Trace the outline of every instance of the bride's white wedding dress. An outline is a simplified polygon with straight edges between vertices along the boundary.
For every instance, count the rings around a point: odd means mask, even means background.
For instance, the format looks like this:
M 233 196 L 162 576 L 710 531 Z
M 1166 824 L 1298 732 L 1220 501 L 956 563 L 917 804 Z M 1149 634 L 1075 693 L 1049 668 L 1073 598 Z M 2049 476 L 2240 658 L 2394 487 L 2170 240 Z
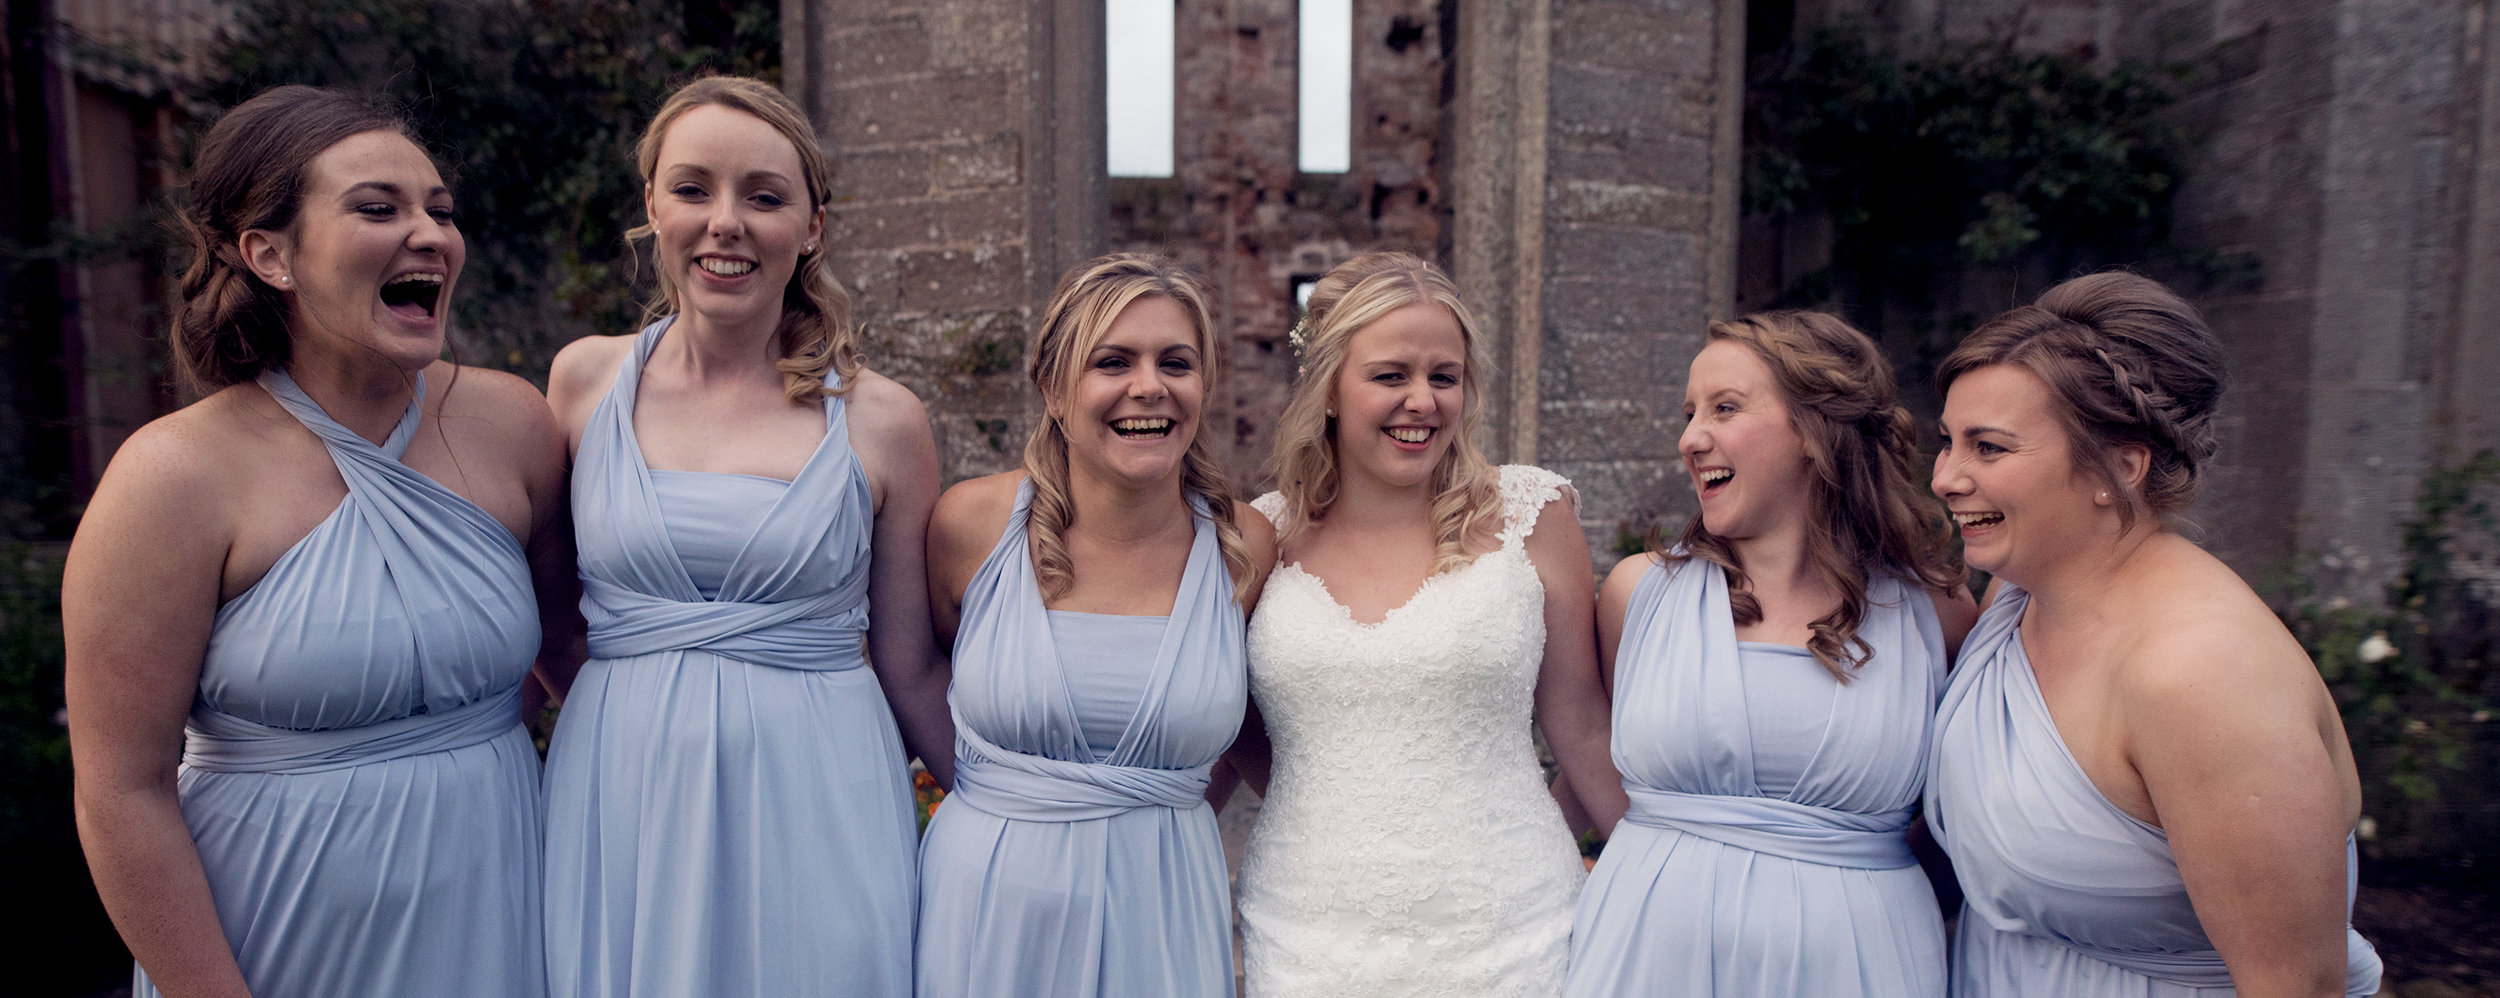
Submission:
M 1539 468 L 1507 465 L 1499 476 L 1504 519 L 1499 548 L 1427 581 L 1411 599 L 1376 624 L 1358 623 L 1317 578 L 1290 564 L 1273 571 L 1249 630 L 1252 688 L 1273 745 L 1273 775 L 1240 872 L 1239 896 L 1248 998 L 1403 996 L 1547 996 L 1560 994 L 1583 865 L 1544 780 L 1530 734 L 1535 682 L 1544 651 L 1543 588 L 1524 547 L 1541 509 L 1570 489 L 1565 479 Z M 1272 493 L 1253 504 L 1273 520 L 1281 518 L 1281 497 Z

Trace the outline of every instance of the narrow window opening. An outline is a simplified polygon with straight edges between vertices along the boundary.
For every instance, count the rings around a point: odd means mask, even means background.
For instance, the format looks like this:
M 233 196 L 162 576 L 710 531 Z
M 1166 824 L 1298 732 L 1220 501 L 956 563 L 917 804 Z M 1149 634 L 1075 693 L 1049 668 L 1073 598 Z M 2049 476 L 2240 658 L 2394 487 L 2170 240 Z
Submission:
M 1170 177 L 1174 174 L 1175 0 L 1106 0 L 1106 138 L 1109 175 L 1121 177 Z
M 1299 97 L 1299 169 L 1306 173 L 1342 173 L 1350 170 L 1352 129 L 1351 96 L 1353 15 L 1352 0 L 1300 0 L 1298 72 Z

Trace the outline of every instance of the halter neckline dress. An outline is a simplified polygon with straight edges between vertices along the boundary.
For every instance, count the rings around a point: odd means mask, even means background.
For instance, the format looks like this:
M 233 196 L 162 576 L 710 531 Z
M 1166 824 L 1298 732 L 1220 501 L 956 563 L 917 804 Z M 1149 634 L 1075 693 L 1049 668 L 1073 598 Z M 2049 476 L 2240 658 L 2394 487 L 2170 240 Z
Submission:
M 548 944 L 551 992 L 560 996 L 808 995 L 907 996 L 917 873 L 906 756 L 879 682 L 864 662 L 873 512 L 866 476 L 849 444 L 843 396 L 824 399 L 825 437 L 794 480 L 649 469 L 632 429 L 640 372 L 671 323 L 666 318 L 643 330 L 585 429 L 571 486 L 590 655 L 565 704 L 548 757 Z
M 1806 649 L 1737 640 L 1724 570 L 1699 558 L 1647 568 L 1628 603 L 1616 660 L 1613 756 L 1632 804 L 1584 888 L 1574 934 L 1569 995 L 1930 996 L 1945 994 L 1945 944 L 1940 909 L 1904 838 L 1924 783 L 1933 708 L 1945 682 L 1945 652 L 1933 604 L 1924 592 L 1888 574 L 1870 573 L 1860 638 L 1872 654 L 1842 685 Z
M 1030 559 L 1026 527 L 1033 486 L 1023 481 L 1002 536 L 966 588 L 955 644 L 951 704 L 957 736 L 957 787 L 934 816 L 924 840 L 918 981 L 921 998 L 1214 998 L 1233 994 L 1232 928 L 1225 858 L 1213 811 L 1203 800 L 1212 765 L 1237 735 L 1248 698 L 1243 619 L 1212 523 L 1202 506 L 1178 593 L 1169 616 L 1108 615 L 1045 610 Z
M 520 691 L 541 644 L 534 592 L 521 544 L 505 526 L 461 495 L 399 462 L 422 419 L 425 379 L 391 434 L 378 446 L 331 419 L 284 371 L 270 371 L 258 383 L 289 413 L 321 439 L 348 490 L 336 510 L 282 555 L 258 583 L 217 610 L 187 728 L 178 791 L 222 927 L 248 986 L 261 998 L 325 998 L 336 995 L 544 994 L 540 943 L 538 761 L 519 714 Z M 134 976 L 134 995 L 159 994 L 142 969 Z

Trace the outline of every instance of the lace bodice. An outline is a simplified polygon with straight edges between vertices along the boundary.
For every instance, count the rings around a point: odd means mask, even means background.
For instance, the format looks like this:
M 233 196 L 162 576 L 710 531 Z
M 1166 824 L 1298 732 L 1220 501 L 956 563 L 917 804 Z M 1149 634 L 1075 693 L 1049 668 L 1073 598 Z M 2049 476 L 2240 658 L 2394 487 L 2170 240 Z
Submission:
M 1375 624 L 1359 623 L 1318 578 L 1289 563 L 1273 572 L 1250 628 L 1251 684 L 1275 751 L 1270 787 L 1241 872 L 1249 994 L 1549 995 L 1558 989 L 1580 863 L 1546 787 L 1530 734 L 1535 683 L 1544 648 L 1543 588 L 1524 546 L 1544 505 L 1569 494 L 1568 482 L 1542 469 L 1512 466 L 1501 471 L 1503 522 L 1497 549 L 1427 580 L 1411 599 Z M 1272 519 L 1281 519 L 1281 498 L 1272 494 L 1253 504 Z

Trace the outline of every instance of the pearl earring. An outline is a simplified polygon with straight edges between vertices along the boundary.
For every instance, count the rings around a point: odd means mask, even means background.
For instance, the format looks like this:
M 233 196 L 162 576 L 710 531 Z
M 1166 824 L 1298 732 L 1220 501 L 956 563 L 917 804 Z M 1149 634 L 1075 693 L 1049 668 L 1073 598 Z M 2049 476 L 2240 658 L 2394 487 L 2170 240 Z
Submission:
M 278 279 L 279 284 L 282 286 L 291 286 L 291 276 L 281 275 Z
M 1327 418 L 1335 419 L 1337 415 L 1333 408 L 1326 408 L 1324 411 Z

